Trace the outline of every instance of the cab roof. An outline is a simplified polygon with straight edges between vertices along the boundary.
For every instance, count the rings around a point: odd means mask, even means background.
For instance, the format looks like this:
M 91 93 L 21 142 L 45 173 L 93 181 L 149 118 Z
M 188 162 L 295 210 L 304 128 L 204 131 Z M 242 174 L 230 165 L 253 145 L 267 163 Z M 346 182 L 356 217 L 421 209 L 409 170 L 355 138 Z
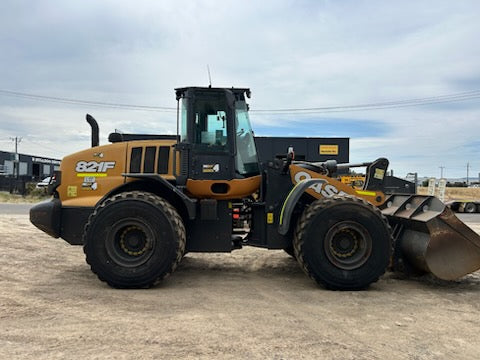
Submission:
M 192 87 L 187 87 L 175 88 L 177 100 L 181 97 L 181 95 L 188 91 L 199 91 L 206 92 L 211 91 L 213 92 L 224 91 L 228 90 L 234 93 L 245 93 L 248 99 L 249 97 L 250 99 L 251 92 L 249 88 L 237 88 L 233 87 L 229 88 L 211 87 L 202 87 L 190 86 Z

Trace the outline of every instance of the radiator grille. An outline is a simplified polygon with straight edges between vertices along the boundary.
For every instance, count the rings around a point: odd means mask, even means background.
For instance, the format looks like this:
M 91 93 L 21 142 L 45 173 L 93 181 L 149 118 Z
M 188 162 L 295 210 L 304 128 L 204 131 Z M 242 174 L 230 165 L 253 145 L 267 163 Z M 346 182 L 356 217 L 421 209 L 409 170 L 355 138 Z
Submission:
M 189 160 L 188 151 L 182 151 L 181 156 L 181 167 L 180 169 L 181 175 L 186 177 L 188 176 Z
M 143 171 L 145 173 L 154 173 L 155 167 L 155 160 L 157 147 L 146 147 Z
M 130 173 L 140 173 L 141 167 L 141 160 L 143 151 L 143 147 L 134 147 L 136 148 L 132 148 L 131 154 L 130 165 Z
M 168 174 L 168 169 L 170 153 L 170 147 L 166 146 L 161 146 L 159 147 L 158 166 L 158 171 L 156 171 L 160 174 Z
M 169 174 L 169 168 L 170 154 L 171 146 L 148 146 L 146 147 L 136 147 L 132 148 L 130 156 L 130 166 L 129 173 L 148 173 L 152 174 L 155 173 L 155 165 L 158 174 Z M 143 164 L 142 161 L 142 156 L 143 158 Z

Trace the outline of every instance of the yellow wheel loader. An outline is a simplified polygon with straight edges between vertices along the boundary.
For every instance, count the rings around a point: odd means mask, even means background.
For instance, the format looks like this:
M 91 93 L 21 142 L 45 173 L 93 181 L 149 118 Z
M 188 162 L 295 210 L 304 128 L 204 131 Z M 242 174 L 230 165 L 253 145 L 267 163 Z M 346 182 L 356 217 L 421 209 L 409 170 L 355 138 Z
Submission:
M 87 114 L 87 120 L 92 128 L 92 147 L 65 157 L 47 188 L 53 199 L 34 206 L 30 213 L 31 222 L 49 235 L 62 238 L 72 245 L 83 245 L 87 263 L 99 279 L 116 288 L 139 288 L 150 287 L 173 272 L 186 252 L 229 252 L 247 245 L 271 249 L 283 249 L 295 257 L 306 274 L 326 288 L 340 290 L 357 290 L 366 288 L 383 274 L 390 265 L 395 270 L 413 273 L 429 272 L 442 279 L 456 279 L 480 268 L 480 238 L 436 198 L 427 196 L 385 195 L 383 183 L 389 160 L 381 158 L 372 162 L 356 164 L 338 164 L 334 161 L 318 162 L 295 161 L 293 149 L 287 149 L 284 157 L 259 164 L 246 101 L 250 94 L 250 89 L 188 87 L 176 89 L 177 107 L 177 135 L 146 135 L 113 133 L 108 137 L 111 144 L 99 146 L 97 122 Z M 365 181 L 361 189 L 355 189 L 335 179 L 337 170 L 365 166 Z

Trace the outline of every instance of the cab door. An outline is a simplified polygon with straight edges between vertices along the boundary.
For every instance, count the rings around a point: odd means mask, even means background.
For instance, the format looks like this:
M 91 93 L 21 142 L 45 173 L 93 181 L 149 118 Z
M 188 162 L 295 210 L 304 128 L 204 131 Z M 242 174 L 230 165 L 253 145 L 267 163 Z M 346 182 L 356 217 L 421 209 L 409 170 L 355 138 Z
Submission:
M 182 122 L 182 142 L 177 147 L 181 152 L 181 166 L 185 180 L 186 188 L 191 195 L 198 198 L 231 199 L 240 198 L 252 194 L 260 185 L 260 177 L 248 178 L 238 173 L 236 166 L 236 131 L 235 94 L 228 89 L 190 88 L 182 93 Z
M 228 180 L 234 178 L 234 148 L 231 139 L 233 139 L 233 130 L 231 124 L 231 112 L 226 105 L 225 99 L 204 99 L 200 98 L 195 101 L 194 109 L 193 128 L 194 136 L 191 153 L 191 165 L 188 179 L 201 180 Z

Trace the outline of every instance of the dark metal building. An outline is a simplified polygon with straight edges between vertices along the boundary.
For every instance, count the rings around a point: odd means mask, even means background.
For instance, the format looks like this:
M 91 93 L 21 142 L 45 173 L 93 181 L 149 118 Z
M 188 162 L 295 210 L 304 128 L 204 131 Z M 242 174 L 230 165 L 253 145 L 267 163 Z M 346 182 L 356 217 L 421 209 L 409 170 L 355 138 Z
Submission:
M 60 160 L 51 158 L 22 154 L 17 154 L 13 152 L 0 151 L 0 176 L 5 177 L 11 177 L 20 178 L 26 181 L 33 181 L 40 180 L 51 175 L 54 170 L 58 170 L 60 165 Z
M 276 157 L 285 157 L 289 147 L 293 147 L 296 160 L 317 161 L 335 160 L 339 163 L 349 163 L 349 138 L 343 138 L 291 137 L 255 137 L 259 161 L 263 162 L 274 159 Z

